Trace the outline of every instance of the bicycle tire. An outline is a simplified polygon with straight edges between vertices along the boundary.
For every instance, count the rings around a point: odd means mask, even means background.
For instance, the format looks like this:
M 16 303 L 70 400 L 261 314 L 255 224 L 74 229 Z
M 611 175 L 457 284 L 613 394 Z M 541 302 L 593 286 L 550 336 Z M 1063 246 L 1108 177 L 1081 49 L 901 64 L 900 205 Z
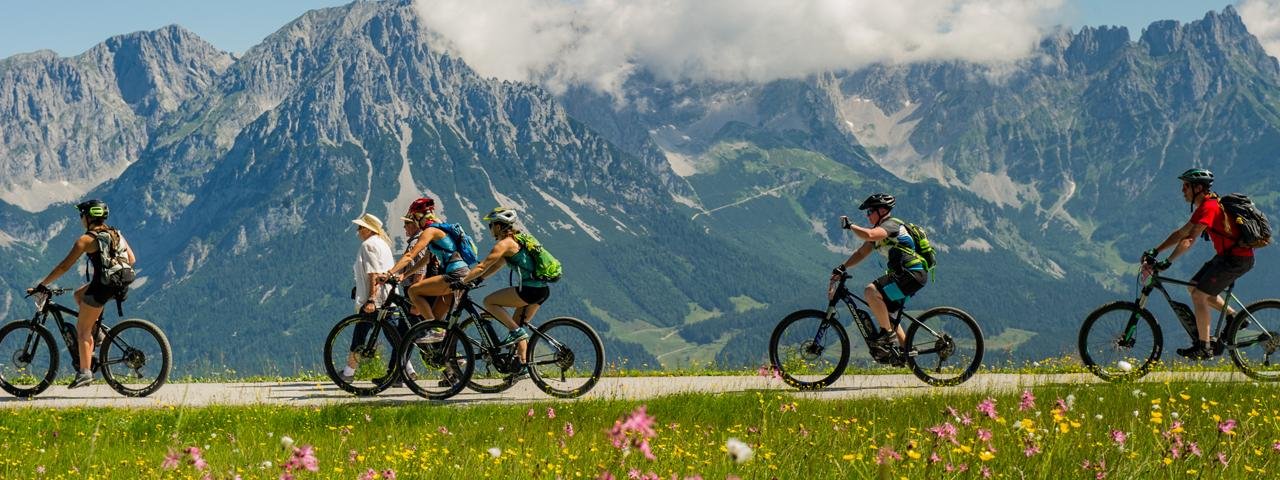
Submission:
M 981 365 L 984 354 L 984 339 L 980 327 L 972 316 L 962 310 L 951 307 L 936 307 L 926 311 L 910 324 L 906 333 L 907 345 L 921 353 L 907 356 L 907 363 L 915 376 L 931 386 L 953 386 L 961 384 L 973 376 Z M 956 357 L 960 359 L 958 374 L 945 378 L 940 375 L 945 361 L 956 354 L 959 348 L 969 341 L 973 342 L 972 350 L 966 364 L 962 354 Z M 930 338 L 924 340 L 930 344 L 917 345 L 916 336 L 925 330 L 924 325 L 943 334 L 942 339 L 930 333 Z M 953 318 L 961 324 L 959 328 L 940 322 L 929 324 L 930 319 Z M 927 359 L 937 358 L 937 363 L 931 367 L 935 370 L 932 374 L 927 371 Z M 960 333 L 972 334 L 972 338 L 958 339 Z M 922 346 L 928 347 L 921 352 L 918 348 Z
M 1270 299 L 1256 302 L 1244 308 L 1253 315 L 1253 319 L 1239 315 L 1231 322 L 1223 336 L 1231 355 L 1232 360 L 1238 369 L 1247 376 L 1256 380 L 1271 382 L 1280 380 L 1280 364 L 1274 365 L 1275 370 L 1264 372 L 1253 366 L 1254 362 L 1247 356 L 1247 352 L 1253 352 L 1257 346 L 1262 354 L 1263 366 L 1271 363 L 1272 355 L 1280 351 L 1280 300 Z M 1247 337 L 1243 339 L 1239 338 L 1242 328 Z
M 484 341 L 485 333 L 478 330 L 480 323 L 473 317 L 469 317 L 458 325 L 458 329 L 471 340 L 475 349 L 474 361 L 476 365 L 473 370 L 471 378 L 467 385 L 468 388 L 479 393 L 494 394 L 503 392 L 515 385 L 507 374 L 499 371 L 493 361 L 491 354 Z M 474 333 L 471 329 L 477 329 Z
M 114 390 L 127 397 L 145 397 L 155 392 L 166 383 L 172 366 L 172 355 L 170 345 L 165 334 L 154 323 L 140 319 L 128 319 L 117 324 L 108 331 L 101 344 L 97 346 L 99 366 L 105 382 Z M 129 342 L 123 339 L 128 332 L 135 329 L 140 330 L 155 342 L 153 353 L 159 353 L 159 365 L 155 370 L 155 378 L 139 387 L 134 387 L 124 381 L 127 378 L 119 378 L 114 370 L 113 366 L 123 364 L 138 374 L 142 379 L 141 368 L 146 366 L 151 359 L 149 354 L 139 347 L 137 341 Z
M 404 373 L 406 365 L 413 366 L 415 360 L 421 360 L 414 368 L 414 375 L 403 375 L 405 385 L 417 395 L 432 400 L 444 400 L 456 395 L 466 388 L 474 369 L 474 351 L 468 338 L 457 329 L 449 329 L 447 322 L 437 320 L 419 323 L 410 328 L 402 340 L 397 345 L 395 354 L 397 369 Z M 440 342 L 427 344 L 420 344 L 415 340 L 427 334 L 428 329 L 441 328 L 446 330 L 444 339 Z
M 529 371 L 531 381 L 548 395 L 559 398 L 575 398 L 587 393 L 598 383 L 604 368 L 604 349 L 603 344 L 596 331 L 584 321 L 570 317 L 556 317 L 538 326 L 538 332 L 531 336 L 527 347 Z M 587 353 L 593 355 L 594 361 L 585 371 L 591 371 L 581 383 L 570 386 L 569 378 L 580 379 L 584 377 L 571 377 L 565 374 L 582 363 L 578 358 L 586 346 Z M 551 344 L 550 338 L 565 348 L 553 347 L 545 359 L 538 346 Z M 573 339 L 562 333 L 556 334 L 557 329 L 566 329 L 577 330 L 584 338 Z M 548 381 L 549 374 L 558 372 L 560 376 L 560 384 L 553 384 L 555 376 L 549 376 L 553 381 Z M 545 373 L 540 366 L 550 366 Z M 589 346 L 582 344 L 584 340 Z
M 1118 301 L 1106 304 L 1094 310 L 1082 323 L 1078 338 L 1078 348 L 1082 362 L 1089 371 L 1104 381 L 1115 383 L 1139 379 L 1146 375 L 1155 361 L 1159 359 L 1163 346 L 1162 332 L 1152 313 L 1132 302 Z M 1097 357 L 1100 352 L 1090 352 L 1090 335 L 1095 329 L 1095 325 L 1111 312 L 1123 312 L 1140 317 L 1139 327 L 1145 324 L 1150 331 L 1152 345 L 1149 352 L 1139 351 L 1136 356 L 1117 355 L 1118 359 L 1113 362 L 1109 359 L 1101 361 Z M 1121 335 L 1122 332 L 1098 333 L 1103 336 L 1094 340 L 1113 339 L 1098 345 L 1122 349 L 1132 349 L 1135 345 L 1124 345 L 1120 336 L 1111 337 L 1110 335 Z M 1128 364 L 1127 370 L 1120 361 Z M 1115 369 L 1110 363 L 1116 363 Z M 1128 359 L 1136 360 L 1131 363 Z
M 391 364 L 391 362 L 380 359 L 377 351 L 367 352 L 350 352 L 349 346 L 344 345 L 340 348 L 348 354 L 356 353 L 365 361 L 373 361 L 373 373 L 361 373 L 357 367 L 357 374 L 371 379 L 358 385 L 342 379 L 340 368 L 346 368 L 345 359 L 340 365 L 334 362 L 335 344 L 347 330 L 355 328 L 358 323 L 381 324 L 381 331 L 386 336 L 388 361 L 394 353 L 394 349 L 399 342 L 399 333 L 387 322 L 378 320 L 374 315 L 355 314 L 342 319 L 333 327 L 327 336 L 324 347 L 324 365 L 326 372 L 335 385 L 341 389 L 357 396 L 373 396 L 389 388 L 397 378 L 398 373 L 394 367 L 379 370 L 378 366 L 384 363 Z
M 821 389 L 831 385 L 844 373 L 850 358 L 850 343 L 847 331 L 833 318 L 827 318 L 827 312 L 812 309 L 795 311 L 779 322 L 772 333 L 769 345 L 769 356 L 771 364 L 778 372 L 785 383 L 801 390 L 812 390 Z M 792 325 L 805 320 L 812 320 L 818 323 L 813 328 L 820 328 L 825 324 L 827 329 L 834 331 L 839 344 L 839 358 L 830 368 L 819 364 L 819 369 L 821 377 L 815 380 L 805 380 L 800 377 L 804 374 L 799 365 L 794 364 L 795 359 L 790 351 L 791 347 L 799 347 L 800 356 L 799 361 L 809 362 L 803 358 L 807 355 L 819 356 L 830 347 L 824 346 L 815 352 L 813 342 L 805 339 L 817 336 L 817 331 L 805 333 L 806 326 L 800 328 L 796 341 L 803 340 L 807 342 L 792 346 L 782 346 L 779 342 L 786 341 L 792 343 L 791 339 L 784 340 L 784 336 Z
M 53 383 L 58 371 L 59 357 L 53 335 L 43 326 L 27 321 L 16 321 L 0 327 L 0 346 L 5 350 L 12 350 L 5 341 L 12 335 L 22 335 L 21 330 L 28 332 L 28 337 L 20 341 L 20 345 L 14 345 L 20 350 L 0 351 L 0 361 L 23 368 L 33 360 L 35 355 L 40 355 L 38 344 L 43 344 L 48 358 L 48 365 L 42 373 L 32 376 L 37 382 L 31 386 L 21 386 L 15 383 L 19 379 L 15 376 L 5 376 L 6 367 L 0 367 L 0 388 L 12 395 L 21 398 L 31 398 L 45 391 Z M 32 358 L 22 358 L 28 355 Z

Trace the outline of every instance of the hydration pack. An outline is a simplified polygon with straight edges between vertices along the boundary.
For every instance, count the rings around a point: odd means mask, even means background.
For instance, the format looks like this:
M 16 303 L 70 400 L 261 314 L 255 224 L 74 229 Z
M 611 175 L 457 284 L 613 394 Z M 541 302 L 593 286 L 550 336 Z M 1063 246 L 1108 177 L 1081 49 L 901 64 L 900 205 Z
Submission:
M 532 275 L 533 279 L 545 282 L 557 282 L 562 276 L 562 264 L 534 237 L 527 233 L 519 233 L 515 235 L 515 240 L 522 250 L 526 251 L 534 264 Z
M 119 246 L 121 242 L 119 232 L 113 229 L 85 232 L 94 237 L 98 250 L 102 270 L 99 274 L 98 281 L 101 285 L 115 289 L 127 289 L 135 279 L 135 272 L 128 260 L 128 252 Z
M 1262 248 L 1272 243 L 1271 228 L 1267 218 L 1245 194 L 1234 193 L 1218 199 L 1224 212 L 1227 224 L 1224 230 L 1229 233 L 1234 229 L 1238 230 L 1236 244 L 1243 247 L 1252 248 Z
M 478 257 L 475 245 L 471 237 L 464 230 L 461 224 L 440 222 L 431 224 L 430 227 L 438 228 L 445 233 L 451 239 L 462 259 L 468 266 L 474 266 L 478 261 Z
M 935 268 L 937 260 L 936 250 L 932 246 L 923 227 L 912 223 L 902 222 L 903 226 L 914 241 L 915 245 L 914 249 L 909 249 L 904 246 L 900 246 L 904 251 L 904 253 L 910 253 L 923 263 L 926 270 L 931 271 Z M 907 262 L 907 266 L 914 266 L 915 260 Z

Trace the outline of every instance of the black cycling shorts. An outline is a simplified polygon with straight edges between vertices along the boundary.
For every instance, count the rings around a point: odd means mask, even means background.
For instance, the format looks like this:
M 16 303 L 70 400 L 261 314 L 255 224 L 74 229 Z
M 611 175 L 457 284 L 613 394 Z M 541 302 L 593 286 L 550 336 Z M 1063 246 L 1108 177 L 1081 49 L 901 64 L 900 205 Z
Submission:
M 519 298 L 528 304 L 541 305 L 549 298 L 550 292 L 550 288 L 546 286 L 539 287 L 527 286 L 516 287 L 516 292 Z
M 884 300 L 889 312 L 893 313 L 903 308 L 906 300 L 913 296 L 927 283 L 928 275 L 925 271 L 899 271 L 888 273 L 872 282 Z
M 1191 283 L 1195 284 L 1195 288 L 1210 295 L 1218 295 L 1254 266 L 1254 257 L 1233 256 L 1225 255 L 1216 255 L 1203 265 L 1191 279 Z
M 107 287 L 96 281 L 92 281 L 84 291 L 83 300 L 86 305 L 97 308 L 105 306 L 110 301 L 120 294 L 122 289 L 118 288 Z

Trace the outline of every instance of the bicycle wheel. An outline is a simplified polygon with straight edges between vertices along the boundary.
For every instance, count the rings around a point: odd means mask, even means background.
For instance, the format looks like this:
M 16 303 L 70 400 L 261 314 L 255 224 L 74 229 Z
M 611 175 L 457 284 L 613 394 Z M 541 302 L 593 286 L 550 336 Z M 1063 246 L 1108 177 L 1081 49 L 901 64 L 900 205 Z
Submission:
M 906 333 L 908 352 L 907 361 L 914 375 L 931 386 L 957 386 L 972 377 L 980 366 L 984 353 L 984 339 L 979 326 L 972 316 L 962 310 L 950 307 L 937 307 L 926 311 L 908 326 Z
M 434 400 L 442 400 L 452 397 L 466 387 L 474 369 L 474 351 L 468 338 L 456 329 L 448 329 L 448 323 L 441 321 L 420 322 L 412 327 L 397 347 L 396 352 L 397 363 L 404 373 L 406 386 L 417 395 Z M 443 341 L 431 343 L 418 343 L 417 339 L 423 338 L 430 330 L 436 328 L 447 329 Z
M 589 392 L 599 380 L 604 367 L 604 348 L 599 336 L 588 324 L 576 318 L 558 317 L 539 325 L 531 336 L 527 348 L 530 379 L 544 392 L 557 398 L 574 398 Z
M 1241 371 L 1251 378 L 1262 381 L 1280 381 L 1280 357 L 1277 353 L 1280 349 L 1280 300 L 1263 300 L 1245 307 L 1250 315 L 1238 314 L 1224 334 L 1224 340 L 1231 353 L 1232 360 Z
M 98 348 L 99 364 L 105 382 L 113 389 L 124 396 L 133 397 L 146 397 L 166 384 L 171 367 L 172 357 L 169 343 L 163 332 L 151 322 L 139 319 L 130 319 L 121 322 L 110 329 Z
M 474 359 L 475 364 L 471 379 L 466 386 L 475 392 L 492 394 L 502 392 L 515 385 L 510 380 L 508 374 L 499 371 L 493 351 L 485 346 L 489 343 L 483 340 L 490 337 L 483 322 L 472 318 L 467 318 L 458 327 L 473 345 L 475 354 Z M 510 357 L 514 346 L 498 350 Z M 491 325 L 497 322 L 493 317 L 486 315 Z
M 39 394 L 49 387 L 53 382 L 58 370 L 58 356 L 52 334 L 43 326 L 26 321 L 15 321 L 0 328 L 0 388 L 13 395 L 22 398 L 29 398 Z
M 391 361 L 400 338 L 398 332 L 387 322 L 378 320 L 376 316 L 357 314 L 346 317 L 338 322 L 327 336 L 324 348 L 324 365 L 327 373 L 336 386 L 343 390 L 358 396 L 370 396 L 378 394 L 395 382 L 397 373 Z
M 1155 361 L 1159 358 L 1162 350 L 1162 332 L 1151 313 L 1131 302 L 1122 301 L 1106 304 L 1092 312 L 1083 323 L 1079 332 L 1078 345 L 1082 363 L 1095 375 L 1108 382 L 1118 382 L 1137 379 L 1146 375 Z
M 847 333 L 835 319 L 827 319 L 826 312 L 818 310 L 801 310 L 788 315 L 774 328 L 769 345 L 770 360 L 787 384 L 802 390 L 826 388 L 842 375 L 849 361 L 850 345 Z

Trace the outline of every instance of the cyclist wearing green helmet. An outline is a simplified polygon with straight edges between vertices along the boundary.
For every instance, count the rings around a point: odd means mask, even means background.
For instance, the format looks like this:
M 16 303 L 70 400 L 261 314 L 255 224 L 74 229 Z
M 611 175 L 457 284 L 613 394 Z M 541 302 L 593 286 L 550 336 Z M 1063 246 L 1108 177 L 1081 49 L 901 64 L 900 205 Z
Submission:
M 127 256 L 127 262 L 130 268 L 137 262 L 134 253 L 120 232 L 105 223 L 110 213 L 106 202 L 94 199 L 76 205 L 85 232 L 77 239 L 67 256 L 35 287 L 27 290 L 28 294 L 47 292 L 48 285 L 73 268 L 81 255 L 87 256 L 93 268 L 92 279 L 75 291 L 75 300 L 78 306 L 77 326 L 78 368 L 76 376 L 68 388 L 77 388 L 92 383 L 93 377 L 91 370 L 95 339 L 93 329 L 107 302 L 122 295 L 125 289 L 106 285 L 102 278 L 107 269 L 106 264 L 111 261 L 99 247 L 99 235 L 108 242 L 109 250 L 117 252 L 121 256 Z
M 500 271 L 503 263 L 520 272 L 519 283 L 515 286 L 500 289 L 486 296 L 483 302 L 485 309 L 506 326 L 510 331 L 507 337 L 501 341 L 500 346 L 516 343 L 521 363 L 527 362 L 527 345 L 530 334 L 522 325 L 531 320 L 544 302 L 549 298 L 550 290 L 546 282 L 533 278 L 533 260 L 515 238 L 521 231 L 516 225 L 518 220 L 516 211 L 509 208 L 497 207 L 484 217 L 496 242 L 491 252 L 462 280 L 467 283 L 488 277 Z M 508 312 L 508 308 L 514 308 L 514 317 Z M 522 371 L 514 377 L 518 378 L 526 374 Z
M 1198 338 L 1190 347 L 1177 349 L 1179 355 L 1193 359 L 1206 359 L 1212 357 L 1210 325 L 1212 312 L 1227 308 L 1230 315 L 1235 313 L 1219 295 L 1225 289 L 1253 267 L 1254 257 L 1252 249 L 1236 245 L 1235 241 L 1239 235 L 1238 229 L 1233 232 L 1216 194 L 1211 190 L 1214 176 L 1208 169 L 1191 168 L 1177 177 L 1182 181 L 1182 193 L 1184 200 L 1194 206 L 1190 221 L 1170 234 L 1160 245 L 1143 253 L 1143 268 L 1153 263 L 1157 254 L 1165 249 L 1174 248 L 1165 262 L 1169 262 L 1180 256 L 1193 245 L 1197 237 L 1205 235 L 1212 241 L 1216 255 L 1202 266 L 1190 281 L 1196 284 L 1189 288 L 1193 302 Z

